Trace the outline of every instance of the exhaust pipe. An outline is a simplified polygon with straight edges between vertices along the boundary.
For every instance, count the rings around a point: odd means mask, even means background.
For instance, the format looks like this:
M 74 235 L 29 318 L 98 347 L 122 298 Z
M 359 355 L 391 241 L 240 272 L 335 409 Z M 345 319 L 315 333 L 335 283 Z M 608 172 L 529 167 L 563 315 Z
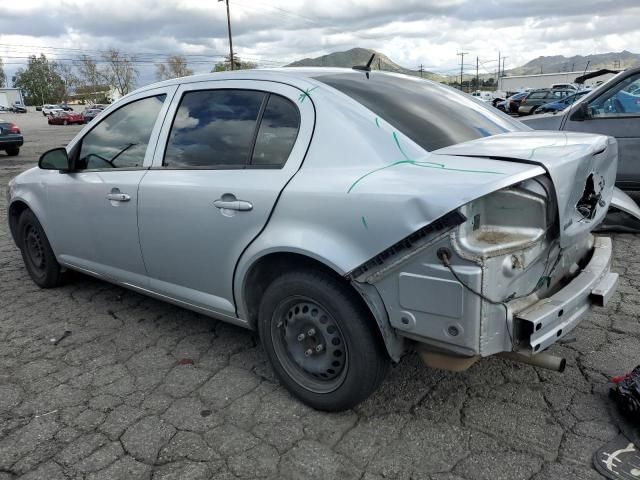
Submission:
M 514 361 L 552 370 L 562 373 L 565 369 L 566 365 L 566 359 L 545 353 L 540 353 L 533 355 L 525 355 L 515 352 L 502 352 L 497 355 L 499 356 Z

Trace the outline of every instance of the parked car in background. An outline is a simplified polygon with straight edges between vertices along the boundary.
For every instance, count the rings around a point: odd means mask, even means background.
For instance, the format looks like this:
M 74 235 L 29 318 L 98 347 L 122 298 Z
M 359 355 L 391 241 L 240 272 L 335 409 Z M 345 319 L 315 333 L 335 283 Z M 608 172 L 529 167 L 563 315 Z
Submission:
M 10 111 L 13 113 L 27 113 L 27 109 L 25 106 L 17 104 L 15 104 L 11 107 Z
M 10 108 L 4 105 L 0 105 L 0 112 L 9 112 L 11 111 Z
M 94 108 L 90 108 L 85 110 L 82 114 L 84 123 L 88 123 L 91 121 L 103 111 L 100 109 Z
M 555 83 L 557 84 L 552 84 L 550 88 L 554 90 L 569 90 L 578 91 L 579 89 L 577 86 L 571 83 Z
M 59 105 L 51 104 L 45 104 L 47 105 L 43 105 L 42 110 L 43 116 L 47 116 L 60 111 L 64 111 Z
M 471 95 L 479 100 L 486 102 L 491 102 L 493 98 L 493 96 L 492 92 L 486 91 L 473 91 Z
M 541 106 L 536 110 L 536 113 L 548 113 L 555 112 L 563 110 L 574 103 L 580 98 L 591 92 L 588 90 L 581 90 L 560 100 L 556 100 Z
M 35 107 L 36 111 L 42 111 L 43 107 L 43 105 L 38 105 Z
M 630 92 L 640 92 L 640 68 L 632 68 L 618 74 L 596 89 L 591 91 L 561 113 L 553 115 L 545 115 L 523 120 L 530 127 L 543 130 L 557 130 L 596 133 L 613 136 L 618 140 L 619 156 L 616 185 L 624 190 L 640 191 L 640 96 Z
M 523 98 L 527 96 L 528 92 L 521 92 L 513 95 L 507 99 L 504 108 L 507 113 L 518 114 L 518 109 Z M 498 104 L 498 108 L 500 108 L 500 104 Z
M 65 111 L 73 111 L 73 108 L 67 104 L 65 103 L 64 103 L 60 105 L 60 109 L 61 108 Z
M 83 115 L 79 113 L 60 111 L 54 114 L 49 116 L 48 121 L 48 125 L 62 125 L 77 124 L 81 124 L 85 123 Z
M 66 146 L 42 154 L 38 167 L 22 173 L 9 183 L 8 214 L 10 229 L 32 279 L 42 288 L 61 285 L 64 269 L 74 269 L 245 327 L 258 330 L 265 353 L 285 388 L 308 404 L 322 410 L 344 410 L 367 398 L 382 381 L 390 361 L 397 362 L 406 351 L 417 350 L 427 365 L 464 370 L 482 357 L 500 354 L 521 361 L 562 371 L 564 360 L 542 352 L 575 329 L 592 304 L 604 304 L 616 288 L 617 275 L 610 273 L 611 240 L 589 234 L 603 219 L 612 197 L 617 159 L 616 140 L 605 136 L 532 131 L 520 122 L 449 87 L 418 78 L 377 71 L 364 72 L 347 69 L 244 70 L 176 79 L 144 87 L 113 104 Z
M 535 114 L 540 106 L 553 101 L 562 99 L 574 93 L 574 90 L 544 89 L 538 89 L 530 92 L 521 100 L 518 109 L 518 115 L 526 115 Z
M 0 151 L 3 150 L 10 156 L 17 156 L 24 141 L 23 136 L 19 128 L 15 123 L 4 120 L 0 118 Z

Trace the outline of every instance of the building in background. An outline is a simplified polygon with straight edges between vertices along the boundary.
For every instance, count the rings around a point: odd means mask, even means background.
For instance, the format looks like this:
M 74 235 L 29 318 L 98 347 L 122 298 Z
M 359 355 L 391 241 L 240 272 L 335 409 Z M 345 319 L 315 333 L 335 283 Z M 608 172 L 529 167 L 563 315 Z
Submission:
M 548 88 L 555 84 L 567 83 L 571 84 L 575 83 L 575 79 L 582 76 L 586 73 L 590 73 L 593 71 L 574 71 L 572 72 L 567 72 L 527 75 L 510 76 L 500 77 L 498 83 L 498 90 L 504 92 L 515 92 L 527 89 L 531 89 Z M 614 76 L 616 74 L 608 73 L 597 77 L 586 80 L 584 86 L 588 88 L 596 86 Z
M 0 88 L 0 106 L 9 107 L 16 105 L 24 105 L 24 101 L 21 89 L 15 88 Z

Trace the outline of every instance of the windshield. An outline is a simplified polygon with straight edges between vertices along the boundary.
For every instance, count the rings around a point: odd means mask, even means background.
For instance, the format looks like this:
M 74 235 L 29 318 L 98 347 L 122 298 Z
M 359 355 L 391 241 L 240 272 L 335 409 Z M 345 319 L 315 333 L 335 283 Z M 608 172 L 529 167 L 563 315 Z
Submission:
M 441 84 L 402 75 L 371 72 L 369 80 L 363 73 L 353 71 L 338 74 L 330 73 L 316 76 L 315 79 L 336 89 L 352 98 L 385 120 L 426 150 L 430 151 L 483 137 L 514 131 L 530 130 L 528 127 L 471 96 Z

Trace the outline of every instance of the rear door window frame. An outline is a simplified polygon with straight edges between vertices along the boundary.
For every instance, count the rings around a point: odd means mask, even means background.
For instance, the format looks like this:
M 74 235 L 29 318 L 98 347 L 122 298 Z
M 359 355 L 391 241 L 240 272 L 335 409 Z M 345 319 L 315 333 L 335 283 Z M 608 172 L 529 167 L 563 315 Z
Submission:
M 171 102 L 170 108 L 165 117 L 158 139 L 158 143 L 151 167 L 152 170 L 176 171 L 185 170 L 275 170 L 292 168 L 297 170 L 300 165 L 294 166 L 290 164 L 291 156 L 301 154 L 297 150 L 303 148 L 305 153 L 301 156 L 301 163 L 304 159 L 315 128 L 315 108 L 312 101 L 307 102 L 307 106 L 293 100 L 304 91 L 295 86 L 281 82 L 269 80 L 239 79 L 225 79 L 221 80 L 208 80 L 184 83 L 180 85 Z M 207 90 L 246 90 L 266 93 L 255 127 L 251 147 L 251 154 L 247 163 L 243 166 L 230 166 L 221 165 L 182 167 L 170 167 L 164 166 L 164 160 L 174 122 L 183 98 L 186 93 Z M 270 95 L 277 95 L 292 103 L 296 108 L 298 116 L 298 125 L 297 134 L 289 153 L 288 157 L 282 165 L 252 165 L 251 162 L 264 111 Z M 309 105 L 313 112 L 308 112 Z M 305 145 L 298 145 L 301 141 Z

